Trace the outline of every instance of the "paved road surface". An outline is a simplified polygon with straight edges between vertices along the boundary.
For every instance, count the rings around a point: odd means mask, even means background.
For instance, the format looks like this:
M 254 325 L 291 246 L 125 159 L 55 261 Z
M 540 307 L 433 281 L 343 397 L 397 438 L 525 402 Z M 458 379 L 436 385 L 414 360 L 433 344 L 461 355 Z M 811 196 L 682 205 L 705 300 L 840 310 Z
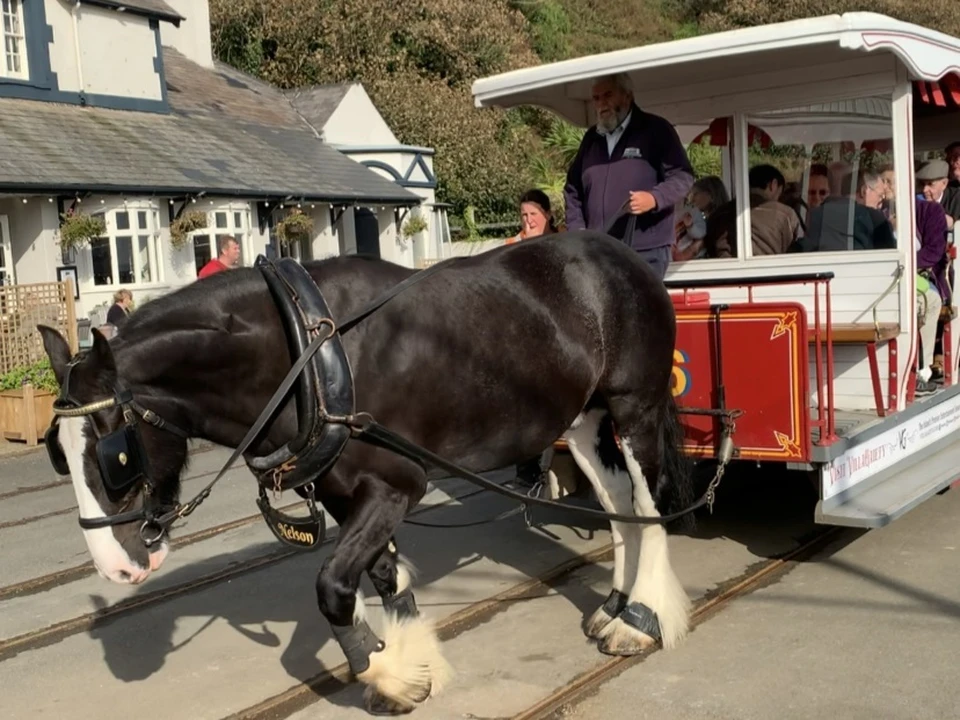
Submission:
M 314 579 L 327 550 L 283 557 L 283 549 L 259 520 L 175 550 L 159 573 L 138 589 L 116 587 L 88 572 L 19 595 L 4 596 L 3 587 L 87 562 L 69 484 L 0 499 L 0 701 L 0 718 L 220 719 L 294 687 L 344 659 L 315 608 Z M 582 718 L 637 716 L 669 719 L 835 717 L 960 718 L 951 670 L 960 637 L 960 596 L 954 559 L 960 543 L 960 492 L 953 491 L 928 503 L 890 528 L 865 535 L 817 563 L 800 566 L 775 585 L 744 598 L 694 632 L 681 649 L 653 655 L 568 712 Z M 582 636 L 579 621 L 602 601 L 609 588 L 610 562 L 604 558 L 557 579 L 535 597 L 500 604 L 496 613 L 443 643 L 458 674 L 447 691 L 418 709 L 412 718 L 508 718 L 604 659 Z M 610 542 L 607 530 L 569 515 L 537 510 L 542 529 L 527 529 L 519 515 L 494 525 L 452 530 L 404 526 L 399 533 L 400 549 L 418 564 L 417 597 L 422 610 L 438 621 Z M 695 535 L 669 538 L 675 566 L 691 597 L 698 598 L 765 559 L 795 548 L 813 531 L 810 488 L 755 474 L 725 477 L 714 516 L 704 516 Z M 443 503 L 421 517 L 432 522 L 459 522 L 494 516 L 511 505 L 460 481 L 444 480 L 429 492 L 425 504 Z M 252 477 L 238 468 L 178 533 L 192 533 L 255 513 Z M 305 697 L 293 718 L 369 718 L 360 707 L 361 688 L 354 684 Z M 40 487 L 57 479 L 44 463 L 30 456 L 0 461 L 0 495 L 20 487 Z M 186 487 L 200 486 L 229 454 L 221 448 L 194 455 Z M 365 580 L 372 625 L 380 621 L 379 601 Z M 105 610 L 117 614 L 96 624 L 83 616 Z M 133 611 L 116 611 L 130 601 L 143 603 Z M 211 575 L 234 572 L 228 579 L 213 583 Z M 176 589 L 204 580 L 188 593 Z

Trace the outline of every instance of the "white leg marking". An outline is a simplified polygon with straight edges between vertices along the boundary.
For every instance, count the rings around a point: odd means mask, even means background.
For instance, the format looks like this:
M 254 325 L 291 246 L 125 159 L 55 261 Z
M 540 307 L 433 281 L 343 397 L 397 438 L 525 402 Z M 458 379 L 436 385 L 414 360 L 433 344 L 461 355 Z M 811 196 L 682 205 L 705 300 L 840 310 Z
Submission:
M 84 472 L 83 454 L 86 446 L 85 431 L 87 420 L 81 417 L 73 418 L 63 417 L 60 421 L 59 440 L 69 467 L 80 516 L 86 519 L 104 518 L 105 514 L 87 484 Z M 151 571 L 132 561 L 115 537 L 110 527 L 82 531 L 94 563 L 102 577 L 121 584 L 139 583 L 146 579 Z M 165 550 L 161 550 L 156 559 L 157 567 L 165 556 Z
M 631 476 L 621 471 L 607 468 L 602 465 L 596 449 L 600 421 L 606 413 L 601 410 L 591 410 L 580 425 L 568 433 L 568 443 L 571 453 L 581 470 L 593 486 L 600 502 L 606 511 L 618 514 L 630 514 L 632 510 Z M 634 583 L 639 562 L 640 544 L 640 526 L 611 521 L 611 533 L 614 546 L 614 556 L 613 589 L 625 593 Z M 598 637 L 603 627 L 614 620 L 600 607 L 583 626 L 589 637 Z
M 398 554 L 397 561 L 397 594 L 411 587 L 417 574 L 416 568 L 413 564 L 407 557 Z
M 688 632 L 691 604 L 687 594 L 672 568 L 669 557 L 666 528 L 659 524 L 641 525 L 642 540 L 639 556 L 639 565 L 635 583 L 629 593 L 629 602 L 641 602 L 658 614 L 663 646 L 668 649 L 675 647 L 682 641 Z M 633 479 L 633 502 L 636 515 L 659 516 L 642 470 L 633 453 L 628 441 L 620 438 L 627 466 Z
M 568 431 L 568 432 L 579 428 L 585 420 L 587 416 L 583 413 L 579 413 L 572 423 Z
M 359 589 L 358 589 L 355 596 L 355 607 L 353 615 L 353 625 L 357 625 L 366 619 L 366 613 L 365 598 L 363 592 Z

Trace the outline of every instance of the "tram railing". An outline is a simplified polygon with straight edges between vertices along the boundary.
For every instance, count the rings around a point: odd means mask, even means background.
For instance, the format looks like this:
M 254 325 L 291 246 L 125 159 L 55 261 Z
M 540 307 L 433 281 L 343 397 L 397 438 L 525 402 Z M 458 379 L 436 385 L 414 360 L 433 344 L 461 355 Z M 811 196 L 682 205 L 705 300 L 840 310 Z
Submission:
M 817 391 L 817 417 L 810 420 L 810 426 L 820 430 L 815 443 L 809 438 L 810 443 L 820 446 L 829 445 L 837 440 L 834 395 L 834 367 L 832 305 L 830 282 L 836 275 L 831 271 L 737 278 L 682 280 L 664 280 L 667 290 L 680 290 L 686 295 L 687 291 L 714 288 L 745 288 L 747 292 L 747 303 L 754 303 L 754 289 L 758 287 L 792 285 L 813 286 L 813 343 L 815 351 L 815 371 Z M 821 285 L 823 289 L 824 313 L 821 313 Z M 717 383 L 724 385 L 722 376 Z

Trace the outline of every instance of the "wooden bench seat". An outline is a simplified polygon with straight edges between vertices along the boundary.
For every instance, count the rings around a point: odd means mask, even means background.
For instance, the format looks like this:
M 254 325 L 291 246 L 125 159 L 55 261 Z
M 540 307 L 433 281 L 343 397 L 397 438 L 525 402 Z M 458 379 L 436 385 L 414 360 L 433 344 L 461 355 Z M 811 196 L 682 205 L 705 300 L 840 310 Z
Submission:
M 877 414 L 882 417 L 896 408 L 896 375 L 891 375 L 888 379 L 889 406 L 885 406 L 883 398 L 882 387 L 877 357 L 877 343 L 886 343 L 888 347 L 890 368 L 896 366 L 897 340 L 900 333 L 900 323 L 843 323 L 833 324 L 831 328 L 831 341 L 833 346 L 842 345 L 866 345 Z M 814 328 L 810 327 L 808 331 L 808 342 L 813 345 L 816 341 Z M 826 328 L 821 326 L 821 342 L 826 346 Z
M 879 334 L 877 327 L 872 323 L 851 323 L 847 324 L 832 324 L 832 343 L 837 344 L 864 344 L 874 342 L 886 342 L 897 338 L 900 333 L 900 327 L 898 323 L 879 323 Z M 815 343 L 815 329 L 811 326 L 808 330 L 808 342 Z M 826 328 L 821 326 L 821 341 L 826 343 Z

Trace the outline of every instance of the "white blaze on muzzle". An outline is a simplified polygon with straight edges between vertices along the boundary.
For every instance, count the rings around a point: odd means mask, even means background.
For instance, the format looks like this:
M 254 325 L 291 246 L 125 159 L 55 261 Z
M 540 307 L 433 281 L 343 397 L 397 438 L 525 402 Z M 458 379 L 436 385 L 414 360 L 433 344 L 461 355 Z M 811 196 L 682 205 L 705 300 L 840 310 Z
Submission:
M 60 421 L 59 441 L 68 464 L 81 518 L 99 519 L 107 517 L 87 483 L 84 470 L 84 454 L 86 446 L 85 430 L 88 420 L 83 417 L 62 417 Z M 102 575 L 115 582 L 125 583 L 142 581 L 150 571 L 133 561 L 114 535 L 111 527 L 92 529 L 84 529 L 83 534 L 94 563 Z

